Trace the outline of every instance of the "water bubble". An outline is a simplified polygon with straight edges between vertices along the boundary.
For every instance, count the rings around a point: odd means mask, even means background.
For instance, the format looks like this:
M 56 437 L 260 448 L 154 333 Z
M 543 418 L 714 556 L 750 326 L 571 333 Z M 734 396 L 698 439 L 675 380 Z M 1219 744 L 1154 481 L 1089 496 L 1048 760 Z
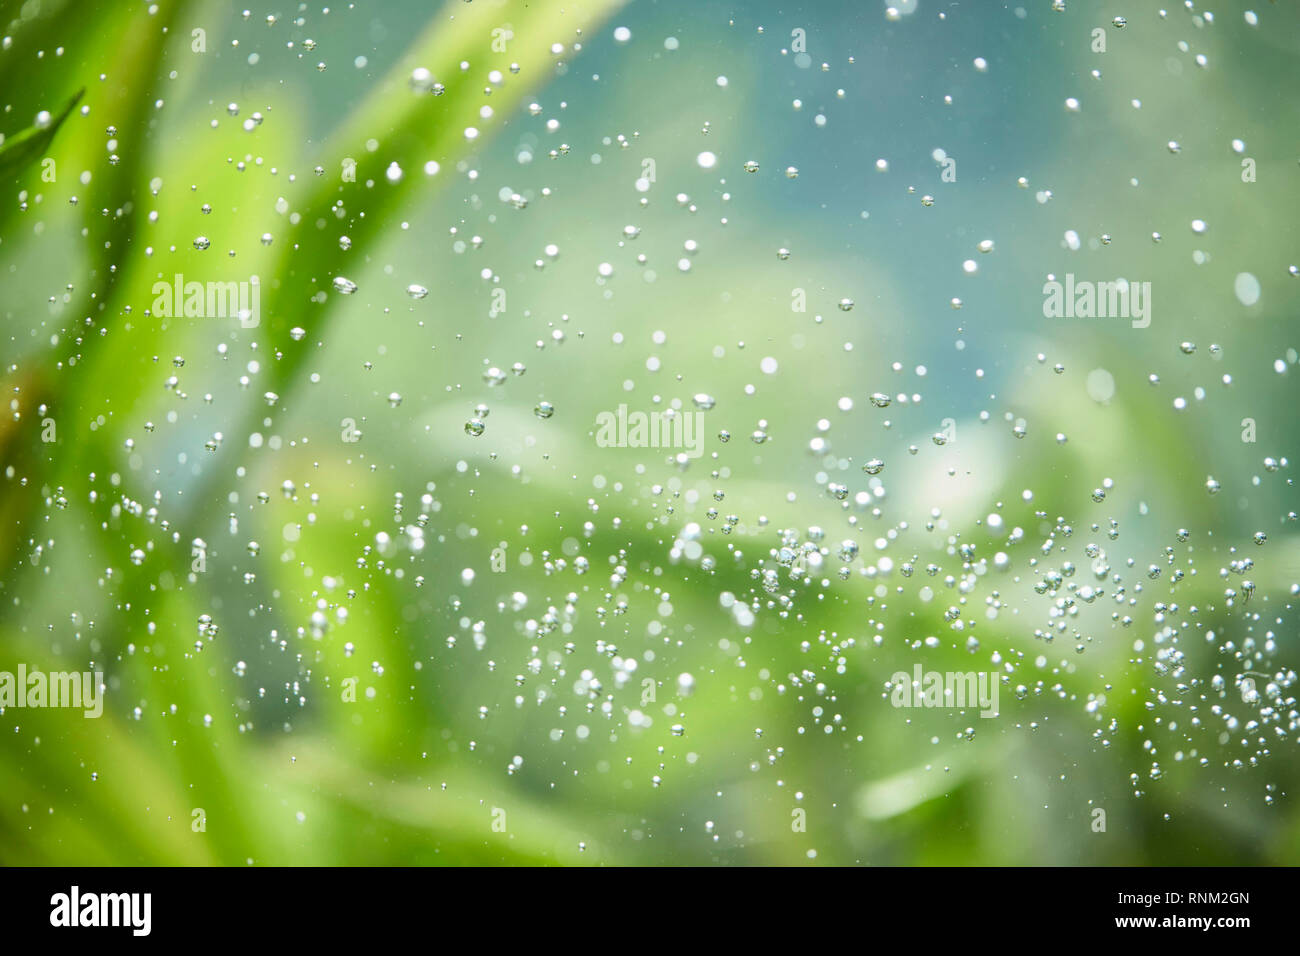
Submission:
M 333 286 L 340 294 L 347 295 L 353 295 L 357 290 L 357 285 L 350 280 L 342 276 L 338 276 L 333 279 Z
M 542 401 L 535 406 L 534 413 L 539 419 L 548 419 L 554 415 L 554 406 L 548 402 Z
M 484 423 L 480 420 L 476 419 L 472 419 L 467 421 L 464 427 L 465 433 L 473 437 L 479 437 L 484 433 L 485 427 Z
M 1252 274 L 1248 272 L 1242 272 L 1237 275 L 1234 282 L 1234 292 L 1239 302 L 1245 306 L 1253 306 L 1258 302 L 1261 294 L 1261 286 L 1259 280 Z
M 424 93 L 429 91 L 432 87 L 434 82 L 432 73 L 426 68 L 422 67 L 416 67 L 412 72 L 409 80 L 409 84 L 412 90 L 419 93 Z
M 416 300 L 423 299 L 429 295 L 427 287 L 416 284 L 412 284 L 407 287 L 406 293 L 409 297 Z

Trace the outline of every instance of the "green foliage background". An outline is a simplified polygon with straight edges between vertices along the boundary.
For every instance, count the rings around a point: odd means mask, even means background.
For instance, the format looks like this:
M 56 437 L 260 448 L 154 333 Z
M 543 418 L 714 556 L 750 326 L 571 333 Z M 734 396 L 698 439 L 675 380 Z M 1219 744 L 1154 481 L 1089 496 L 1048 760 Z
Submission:
M 0 717 L 0 862 L 8 864 L 1290 863 L 1298 850 L 1295 738 L 1226 732 L 1211 706 L 1234 708 L 1235 649 L 1276 645 L 1259 666 L 1295 667 L 1293 484 L 1261 463 L 1294 450 L 1297 170 L 1296 9 L 1263 2 L 1253 29 L 1234 8 L 1200 25 L 1185 11 L 945 3 L 890 22 L 875 4 L 452 3 L 430 14 L 421 4 L 359 2 L 330 9 L 31 0 L 3 5 L 0 266 L 6 413 L 0 424 L 0 666 L 105 671 L 106 714 L 11 709 Z M 1056 596 L 1035 593 L 1035 555 L 1059 517 L 1072 526 L 1069 558 L 1118 522 L 1108 553 L 1136 604 L 1075 604 L 1066 633 L 1042 639 Z M 645 410 L 711 393 L 705 456 L 683 470 L 653 450 L 597 448 L 591 422 L 620 403 Z M 897 669 L 986 670 L 994 653 L 1017 665 L 997 719 L 889 707 L 883 685 Z M 1152 282 L 1153 326 L 1042 319 L 1044 274 Z M 262 277 L 261 324 L 151 316 L 153 283 L 178 273 L 206 282 Z M 943 615 L 959 602 L 957 542 L 1013 557 L 969 596 L 979 651 Z M 825 528 L 828 565 L 810 584 L 772 563 L 780 528 Z M 861 461 L 886 459 L 881 519 L 824 493 L 827 478 L 865 489 Z M 941 566 L 935 578 L 860 575 L 893 527 L 892 559 Z M 1178 625 L 1189 674 L 1160 673 L 1149 658 L 1165 624 Z M 1249 554 L 1251 601 L 1227 600 L 1220 568 Z M 1111 401 L 1091 401 L 1084 381 L 1098 367 L 1116 379 Z M 1258 306 L 1238 302 L 1232 277 L 1247 270 L 1262 282 Z M 851 580 L 833 573 L 841 538 L 862 546 Z M 690 522 L 715 568 L 675 553 Z M 439 97 L 409 89 L 419 65 L 445 86 Z M 750 627 L 725 608 L 722 594 L 758 604 Z M 518 362 L 528 371 L 492 389 L 481 374 Z M 1242 183 L 1236 137 L 1258 163 L 1258 182 Z M 957 183 L 942 183 L 934 148 L 958 159 Z M 480 401 L 491 408 L 480 439 L 462 428 Z M 805 30 L 812 65 L 794 64 L 792 29 Z M 758 586 L 758 564 L 780 570 L 780 596 Z M 958 440 L 939 448 L 927 436 L 954 418 Z M 924 396 L 876 411 L 872 392 Z M 207 571 L 191 574 L 193 539 L 208 546 Z M 488 555 L 503 540 L 510 571 L 493 575 Z M 603 685 L 590 697 L 573 689 L 586 670 Z M 363 430 L 359 444 L 339 440 L 348 417 Z M 197 651 L 201 615 L 220 630 Z M 1086 239 L 1079 253 L 1061 248 L 1066 228 Z M 808 312 L 791 313 L 792 289 L 806 290 Z M 422 551 L 404 530 L 424 514 Z M 636 191 L 650 157 L 656 182 Z M 699 689 L 678 697 L 683 670 Z

